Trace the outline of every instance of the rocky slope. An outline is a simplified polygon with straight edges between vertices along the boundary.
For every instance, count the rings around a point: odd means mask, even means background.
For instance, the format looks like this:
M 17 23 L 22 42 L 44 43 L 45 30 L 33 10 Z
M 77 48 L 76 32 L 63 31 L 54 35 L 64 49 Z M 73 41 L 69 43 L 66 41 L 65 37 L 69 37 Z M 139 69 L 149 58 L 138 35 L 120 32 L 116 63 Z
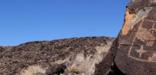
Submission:
M 58 40 L 50 41 L 38 41 L 30 42 L 11 47 L 0 47 L 0 75 L 95 75 L 95 73 L 94 73 L 99 66 L 97 66 L 102 60 L 104 58 L 108 51 L 111 46 L 112 42 L 114 39 L 113 38 L 103 37 L 85 37 L 81 38 L 75 38 Z

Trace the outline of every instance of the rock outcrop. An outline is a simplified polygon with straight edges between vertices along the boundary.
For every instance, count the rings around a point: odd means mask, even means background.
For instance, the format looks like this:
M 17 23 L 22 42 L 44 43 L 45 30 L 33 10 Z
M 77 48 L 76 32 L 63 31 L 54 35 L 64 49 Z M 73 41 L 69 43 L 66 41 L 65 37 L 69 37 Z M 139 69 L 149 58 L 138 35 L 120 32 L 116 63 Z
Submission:
M 114 62 L 121 71 L 126 75 L 156 75 L 156 37 L 156 7 L 153 5 L 155 0 L 143 0 L 137 1 L 139 2 L 135 4 L 135 0 L 132 2 L 132 6 L 128 7 L 126 15 L 126 18 L 128 17 L 127 16 L 132 16 L 134 17 L 129 17 L 127 18 L 131 18 L 132 19 L 125 20 L 125 23 L 121 32 L 118 38 L 118 43 L 117 54 L 116 54 Z M 145 4 L 143 5 L 139 5 L 143 8 L 138 8 L 140 6 L 135 7 L 135 9 L 132 7 L 138 4 Z M 136 12 L 134 13 L 129 13 L 131 10 L 128 9 L 134 9 L 132 10 Z M 137 12 L 136 10 L 137 9 Z
M 101 67 L 103 65 L 104 70 L 100 67 L 97 67 L 96 75 L 138 75 L 156 75 L 156 0 L 132 0 L 127 7 L 126 13 L 125 16 L 125 21 L 122 29 L 114 43 L 109 51 L 107 56 L 105 57 L 101 63 Z M 110 69 L 109 67 L 115 67 Z M 106 57 L 110 59 L 109 60 L 107 59 L 106 58 Z M 109 61 L 108 65 L 106 62 L 108 62 Z M 105 72 L 108 71 L 110 72 Z
M 111 46 L 112 42 L 114 39 L 113 38 L 101 37 L 86 37 L 82 38 L 78 38 L 66 39 L 50 41 L 40 41 L 30 42 L 11 47 L 0 47 L 0 75 L 94 75 L 94 73 L 96 69 L 96 64 L 99 64 L 105 56 Z
M 95 75 L 156 75 L 156 0 L 130 0 L 132 1 L 128 4 L 125 16 L 125 21 L 120 33 L 119 34 L 109 51 L 100 64 L 98 64 L 98 66 L 96 70 Z

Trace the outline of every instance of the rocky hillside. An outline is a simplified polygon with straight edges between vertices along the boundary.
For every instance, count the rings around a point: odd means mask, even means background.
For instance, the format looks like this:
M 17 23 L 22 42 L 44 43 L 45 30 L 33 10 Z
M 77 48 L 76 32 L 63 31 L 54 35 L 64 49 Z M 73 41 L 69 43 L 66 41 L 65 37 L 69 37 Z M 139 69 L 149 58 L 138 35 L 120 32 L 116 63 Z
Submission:
M 97 68 L 96 64 L 97 65 L 100 63 L 107 53 L 114 39 L 113 38 L 103 37 L 84 37 L 82 38 L 77 38 L 65 39 L 49 41 L 37 41 L 24 43 L 17 46 L 9 47 L 0 47 L 0 75 L 94 75 Z
M 156 75 L 156 1 L 154 0 L 130 0 L 132 1 L 128 4 L 126 9 L 124 23 L 122 28 L 118 36 L 115 40 L 113 38 L 103 37 L 91 37 L 75 38 L 58 40 L 48 41 L 38 41 L 25 43 L 17 46 L 9 47 L 0 47 L 0 75 Z

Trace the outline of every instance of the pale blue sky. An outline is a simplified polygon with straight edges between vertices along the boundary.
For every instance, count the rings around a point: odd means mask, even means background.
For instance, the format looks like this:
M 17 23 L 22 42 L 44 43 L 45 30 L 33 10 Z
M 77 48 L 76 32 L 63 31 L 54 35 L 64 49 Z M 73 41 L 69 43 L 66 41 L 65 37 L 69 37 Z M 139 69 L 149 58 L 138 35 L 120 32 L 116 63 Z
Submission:
M 51 40 L 58 39 L 75 37 L 94 36 L 111 36 L 116 37 L 123 23 L 124 14 L 126 2 L 126 0 L 0 0 L 0 45 L 17 45 L 28 41 L 45 40 Z

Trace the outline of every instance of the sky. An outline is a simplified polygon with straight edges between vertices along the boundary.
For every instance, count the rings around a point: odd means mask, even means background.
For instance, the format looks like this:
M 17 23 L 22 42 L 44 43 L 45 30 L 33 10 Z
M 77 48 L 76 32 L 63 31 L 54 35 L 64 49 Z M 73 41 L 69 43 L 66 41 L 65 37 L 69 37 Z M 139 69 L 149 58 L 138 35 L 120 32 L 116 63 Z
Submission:
M 125 7 L 127 3 L 126 0 L 0 0 L 0 44 L 1 46 L 5 46 L 10 45 L 8 46 L 17 45 L 25 42 L 32 41 L 52 40 L 59 39 L 76 37 L 95 36 L 105 36 L 116 37 L 122 26 L 124 17 Z

